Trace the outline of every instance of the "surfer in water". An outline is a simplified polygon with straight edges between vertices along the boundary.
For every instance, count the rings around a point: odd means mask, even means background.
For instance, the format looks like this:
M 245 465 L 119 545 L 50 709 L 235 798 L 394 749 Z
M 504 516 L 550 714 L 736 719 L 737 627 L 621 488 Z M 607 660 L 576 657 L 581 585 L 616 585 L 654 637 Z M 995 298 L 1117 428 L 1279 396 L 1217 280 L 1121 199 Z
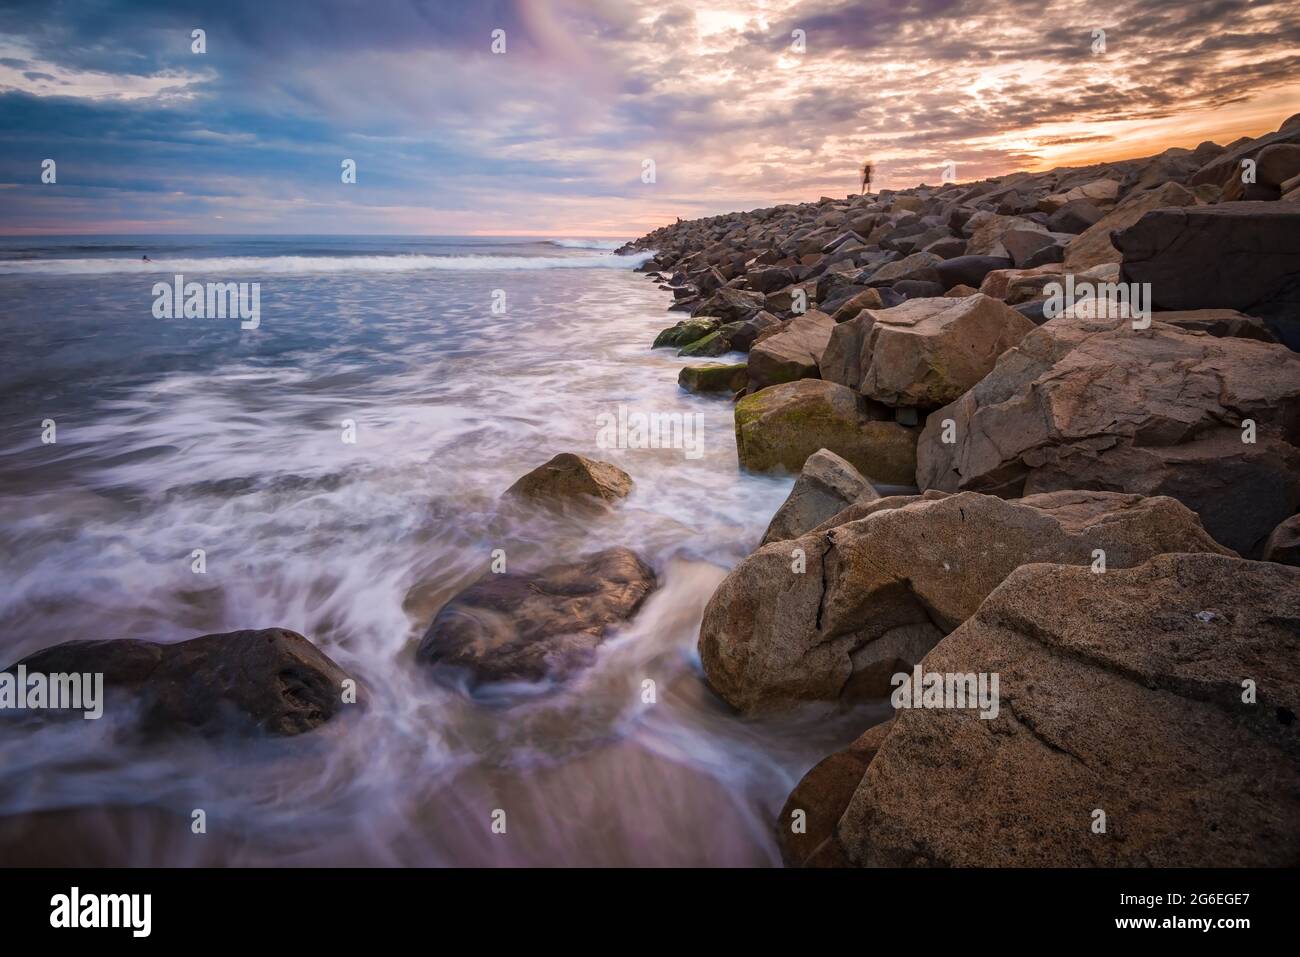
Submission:
M 152 260 L 146 255 L 142 255 L 142 263 L 152 263 Z

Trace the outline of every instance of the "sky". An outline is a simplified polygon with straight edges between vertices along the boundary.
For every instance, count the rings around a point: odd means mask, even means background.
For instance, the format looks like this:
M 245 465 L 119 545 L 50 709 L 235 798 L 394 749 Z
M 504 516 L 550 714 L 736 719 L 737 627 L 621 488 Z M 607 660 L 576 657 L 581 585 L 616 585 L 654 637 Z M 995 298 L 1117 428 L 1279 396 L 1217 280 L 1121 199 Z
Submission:
M 246 0 L 149 2 L 5 0 L 0 5 L 0 234 L 180 233 L 515 235 L 631 238 L 672 220 L 858 192 L 861 162 L 875 163 L 874 189 L 939 182 L 944 164 L 953 162 L 959 181 L 1143 155 L 1269 131 L 1300 109 L 1300 0 L 775 0 L 718 4 L 628 0 Z M 41 182 L 45 159 L 54 159 L 55 183 Z M 356 163 L 356 183 L 343 183 L 343 162 Z M 202 29 L 206 50 L 195 53 L 193 31 Z

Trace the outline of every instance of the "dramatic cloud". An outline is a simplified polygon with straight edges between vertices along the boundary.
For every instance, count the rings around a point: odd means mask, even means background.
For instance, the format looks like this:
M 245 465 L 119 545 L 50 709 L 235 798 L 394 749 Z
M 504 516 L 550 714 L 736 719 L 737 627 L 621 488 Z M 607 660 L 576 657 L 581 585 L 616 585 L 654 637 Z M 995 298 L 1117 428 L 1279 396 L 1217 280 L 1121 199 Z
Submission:
M 0 232 L 134 231 L 515 233 L 630 236 L 674 218 L 852 192 L 862 160 L 874 160 L 880 187 L 935 182 L 949 160 L 963 179 L 1148 153 L 1213 137 L 1222 142 L 1276 127 L 1300 102 L 1300 4 L 1292 0 L 1000 0 L 890 0 L 693 4 L 548 0 L 267 4 L 250 0 L 158 4 L 18 2 L 0 8 Z M 40 163 L 58 161 L 57 185 L 40 184 Z M 339 182 L 344 158 L 358 163 L 357 185 Z M 206 31 L 206 53 L 190 51 L 194 29 Z M 506 53 L 490 52 L 492 32 L 505 30 Z M 640 180 L 645 159 L 656 162 L 656 183 Z

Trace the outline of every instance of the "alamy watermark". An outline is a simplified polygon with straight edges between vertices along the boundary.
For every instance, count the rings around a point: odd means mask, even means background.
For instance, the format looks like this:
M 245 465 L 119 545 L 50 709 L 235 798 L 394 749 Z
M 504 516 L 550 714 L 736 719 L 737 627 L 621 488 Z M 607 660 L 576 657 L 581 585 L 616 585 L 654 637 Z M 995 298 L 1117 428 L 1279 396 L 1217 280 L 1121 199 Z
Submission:
M 1042 289 L 1047 296 L 1043 310 L 1044 317 L 1050 320 L 1062 316 L 1069 318 L 1092 318 L 1103 319 L 1114 318 L 1133 319 L 1133 329 L 1147 329 L 1151 323 L 1152 288 L 1150 283 L 1121 283 L 1082 281 L 1076 282 L 1074 274 L 1065 274 L 1063 282 L 1050 282 Z
M 103 673 L 57 673 L 47 674 L 28 671 L 25 665 L 18 665 L 13 672 L 0 672 L 0 711 L 15 710 L 57 710 L 82 711 L 85 720 L 97 720 L 103 716 Z
M 239 318 L 242 330 L 257 329 L 260 324 L 260 283 L 185 282 L 183 275 L 176 274 L 172 285 L 161 281 L 153 285 L 152 294 L 155 298 L 152 311 L 155 318 L 163 319 L 184 318 L 212 319 Z
M 673 413 L 632 411 L 625 404 L 619 404 L 617 413 L 603 412 L 596 415 L 597 433 L 597 446 L 602 449 L 673 449 L 682 450 L 686 459 L 700 459 L 703 455 L 703 413 Z
M 920 665 L 916 665 L 911 673 L 895 673 L 890 680 L 895 689 L 891 695 L 891 704 L 896 709 L 978 709 L 981 720 L 997 718 L 1000 709 L 998 672 L 960 673 L 924 672 Z

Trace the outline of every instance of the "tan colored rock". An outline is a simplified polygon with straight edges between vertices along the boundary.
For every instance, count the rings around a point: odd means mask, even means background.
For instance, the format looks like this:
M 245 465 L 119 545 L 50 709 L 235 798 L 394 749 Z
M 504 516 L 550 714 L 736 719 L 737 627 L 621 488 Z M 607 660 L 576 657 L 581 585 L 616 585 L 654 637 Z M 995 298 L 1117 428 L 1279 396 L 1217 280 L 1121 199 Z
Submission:
M 1071 201 L 1080 200 L 1087 201 L 1099 206 L 1115 203 L 1118 198 L 1121 184 L 1114 179 L 1101 179 L 1070 189 L 1062 193 L 1052 194 L 1039 201 L 1038 208 L 1041 212 L 1053 213 Z
M 1004 234 L 1014 231 L 1029 231 L 1047 234 L 1046 227 L 1033 221 L 1014 216 L 1005 216 L 986 211 L 980 211 L 973 215 L 967 223 L 967 229 L 972 232 L 966 248 L 966 255 L 994 256 L 1010 258 L 1010 254 L 1003 242 Z
M 961 298 L 977 294 L 979 290 L 963 284 L 960 284 L 948 290 L 944 295 L 945 297 L 956 298 Z
M 884 308 L 884 302 L 878 289 L 870 288 L 854 295 L 835 310 L 832 317 L 837 324 L 853 318 L 864 309 L 871 309 Z
M 954 400 L 992 370 L 997 358 L 1034 328 L 1032 321 L 995 299 L 978 294 L 958 299 L 943 297 L 910 300 L 890 309 L 862 311 L 857 318 L 834 326 L 825 351 L 823 377 L 854 389 L 885 405 L 933 409 Z
M 836 323 L 828 314 L 814 310 L 787 321 L 775 332 L 755 341 L 750 350 L 748 365 L 749 388 L 752 392 L 773 385 L 805 378 L 816 378 L 819 374 L 819 363 Z
M 1169 554 L 1134 568 L 1092 574 L 1088 568 L 1041 565 L 1022 566 L 985 600 L 974 617 L 938 645 L 921 664 L 925 672 L 998 674 L 999 714 L 989 721 L 970 709 L 899 709 L 836 829 L 837 851 L 859 866 L 1207 867 L 1296 866 L 1300 861 L 1300 770 L 1293 717 L 1300 708 L 1300 569 L 1209 554 Z M 1257 703 L 1243 703 L 1243 677 L 1255 681 Z M 1105 812 L 1106 832 L 1092 828 L 1097 808 Z
M 1176 183 L 1166 183 L 1154 189 L 1131 193 L 1115 209 L 1073 240 L 1065 251 L 1065 272 L 1079 272 L 1104 263 L 1119 263 L 1123 257 L 1111 242 L 1110 233 L 1133 225 L 1146 213 L 1153 209 L 1197 205 L 1196 195 Z
M 596 650 L 617 624 L 630 618 L 658 583 L 652 569 L 628 548 L 610 548 L 576 562 L 551 566 L 535 573 L 488 573 L 456 596 L 437 614 L 418 647 L 417 661 L 468 679 L 470 685 L 515 681 L 563 680 L 593 662 Z
M 744 713 L 773 712 L 811 701 L 840 703 L 889 693 L 891 675 L 909 669 L 940 639 L 976 611 L 983 599 L 1018 566 L 1041 561 L 1094 566 L 1101 548 L 1107 570 L 1132 566 L 1163 552 L 1190 551 L 1228 552 L 1210 538 L 1190 511 L 1173 500 L 1100 492 L 1061 492 L 1013 501 L 966 493 L 927 500 L 884 498 L 866 505 L 868 516 L 796 539 L 764 545 L 728 574 L 705 609 L 698 646 L 708 683 L 725 701 Z
M 798 474 L 808 457 L 823 447 L 840 455 L 871 480 L 891 484 L 906 483 L 915 470 L 915 443 L 918 429 L 904 427 L 891 420 L 871 417 L 884 411 L 872 409 L 865 398 L 844 386 L 815 379 L 805 379 L 766 388 L 742 399 L 736 406 L 735 417 L 738 457 L 742 467 L 758 473 L 780 469 Z
M 851 866 L 835 836 L 835 827 L 847 808 L 870 763 L 892 726 L 890 719 L 868 729 L 846 748 L 823 759 L 806 774 L 789 796 L 777 822 L 778 843 L 785 866 L 822 868 Z M 798 831 L 795 827 L 796 819 L 802 827 Z
M 1002 269 L 989 272 L 981 284 L 979 292 L 990 297 L 1005 301 L 1009 293 L 1011 283 L 1021 279 L 1044 276 L 1058 277 L 1065 271 L 1062 263 L 1050 263 L 1028 269 Z
M 574 453 L 560 453 L 546 463 L 523 476 L 507 490 L 506 495 L 549 505 L 609 503 L 629 495 L 633 484 L 631 477 L 621 469 L 609 463 L 592 460 Z
M 1300 450 L 1292 444 L 1300 417 L 1300 356 L 1279 345 L 1239 338 L 1217 338 L 1153 321 L 1149 329 L 1135 331 L 1127 320 L 1089 320 L 1060 317 L 1037 328 L 999 358 L 992 372 L 959 399 L 929 415 L 918 451 L 917 487 L 951 491 L 969 489 L 1007 496 L 1078 487 L 1174 496 L 1198 513 L 1207 530 L 1222 543 L 1249 557 L 1258 557 L 1266 537 L 1280 520 L 1300 509 Z M 1255 422 L 1255 442 L 1243 442 L 1245 419 Z M 946 421 L 954 442 L 943 442 Z
M 797 538 L 856 502 L 877 500 L 880 496 L 871 485 L 850 463 L 829 450 L 821 449 L 806 460 L 790 494 L 775 514 L 762 539 L 761 544 Z

